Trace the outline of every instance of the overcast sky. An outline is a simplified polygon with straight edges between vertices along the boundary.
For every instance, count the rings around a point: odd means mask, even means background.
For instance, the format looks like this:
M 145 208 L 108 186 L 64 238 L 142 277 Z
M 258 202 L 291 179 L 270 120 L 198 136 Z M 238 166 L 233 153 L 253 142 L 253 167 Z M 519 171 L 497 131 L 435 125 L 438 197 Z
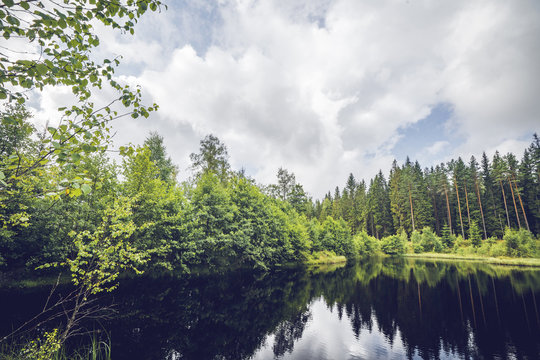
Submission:
M 480 155 L 483 150 L 522 153 L 540 127 L 540 1 L 528 1 L 414 1 L 307 0 L 219 1 L 170 0 L 168 10 L 144 17 L 137 26 L 135 36 L 100 31 L 101 45 L 97 57 L 124 55 L 118 74 L 122 81 L 142 87 L 148 103 L 157 102 L 161 109 L 146 120 L 121 119 L 114 124 L 115 146 L 142 143 L 151 130 L 163 135 L 168 152 L 180 169 L 180 181 L 188 176 L 189 154 L 197 151 L 200 139 L 211 132 L 228 146 L 232 168 L 245 170 L 260 183 L 273 183 L 279 166 L 292 171 L 310 194 L 317 198 L 338 185 L 342 187 L 349 173 L 368 181 L 380 169 L 387 173 L 394 158 L 401 162 L 408 155 L 426 167 L 456 156 Z M 69 90 L 57 88 L 44 92 L 35 106 L 40 119 L 55 117 L 53 110 L 67 99 Z

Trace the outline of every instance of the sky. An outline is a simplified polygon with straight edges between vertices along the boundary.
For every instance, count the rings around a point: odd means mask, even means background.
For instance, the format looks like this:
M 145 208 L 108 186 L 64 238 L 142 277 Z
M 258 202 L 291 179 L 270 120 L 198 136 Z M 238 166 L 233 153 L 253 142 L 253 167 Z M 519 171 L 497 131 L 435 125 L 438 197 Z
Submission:
M 168 154 L 180 168 L 179 181 L 190 177 L 190 153 L 198 151 L 199 141 L 208 134 L 214 134 L 228 147 L 232 169 L 243 169 L 259 183 L 275 183 L 278 168 L 283 167 L 294 173 L 298 182 L 316 199 L 344 184 L 349 173 L 368 182 L 381 168 L 386 176 L 394 158 L 401 163 L 408 156 L 425 167 L 460 156 L 467 160 L 486 151 L 514 152 L 519 158 L 540 128 L 540 2 L 531 0 L 498 1 L 312 0 L 230 0 L 170 0 L 166 11 L 145 15 L 139 22 L 133 37 L 96 26 L 101 42 L 94 56 L 100 58 L 123 55 L 117 74 L 119 81 L 142 88 L 147 104 L 156 103 L 161 107 L 147 119 L 121 119 L 113 122 L 114 148 L 128 143 L 141 144 L 152 130 L 163 136 Z M 55 109 L 70 100 L 69 89 L 51 88 L 44 91 L 32 105 L 38 118 L 53 123 L 58 116 Z M 97 94 L 96 103 L 106 103 L 113 94 Z

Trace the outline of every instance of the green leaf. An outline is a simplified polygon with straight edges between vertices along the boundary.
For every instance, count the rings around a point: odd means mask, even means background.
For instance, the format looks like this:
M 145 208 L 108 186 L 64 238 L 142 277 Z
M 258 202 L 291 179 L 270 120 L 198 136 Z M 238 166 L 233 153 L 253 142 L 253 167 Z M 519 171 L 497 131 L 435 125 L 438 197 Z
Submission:
M 9 21 L 7 22 L 13 25 L 19 26 L 20 25 L 20 21 L 16 18 L 12 16 L 8 16 L 6 20 Z
M 91 188 L 88 184 L 82 184 L 80 188 L 85 195 L 89 193 L 92 189 Z
M 48 68 L 45 64 L 41 63 L 40 63 L 36 65 L 36 69 L 40 75 L 44 75 L 48 72 Z

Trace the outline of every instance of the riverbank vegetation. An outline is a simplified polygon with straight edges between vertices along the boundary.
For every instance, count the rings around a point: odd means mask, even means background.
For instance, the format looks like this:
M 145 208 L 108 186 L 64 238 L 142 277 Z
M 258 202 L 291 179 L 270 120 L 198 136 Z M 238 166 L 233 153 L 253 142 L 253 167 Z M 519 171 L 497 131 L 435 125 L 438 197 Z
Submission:
M 57 3 L 4 1 L 0 14 L 7 20 L 2 32 L 8 47 L 13 45 L 12 38 L 28 42 L 30 50 L 41 49 L 34 54 L 13 49 L 11 57 L 1 57 L 0 190 L 0 271 L 25 269 L 46 272 L 56 267 L 68 268 L 77 290 L 55 303 L 47 304 L 52 309 L 71 303 L 64 326 L 43 335 L 45 340 L 32 351 L 36 358 L 42 350 L 48 354 L 57 351 L 73 333 L 81 316 L 89 316 L 91 296 L 116 289 L 121 272 L 139 273 L 151 269 L 187 273 L 197 268 L 215 270 L 245 267 L 266 271 L 294 264 L 338 262 L 362 256 L 433 252 L 448 254 L 499 257 L 538 257 L 540 224 L 540 141 L 537 135 L 519 162 L 514 154 L 495 154 L 491 161 L 484 153 L 480 165 L 473 156 L 467 165 L 461 158 L 423 170 L 418 162 L 393 163 L 388 182 L 380 171 L 368 184 L 350 175 L 343 190 L 337 188 L 322 200 L 312 200 L 290 170 L 279 168 L 275 184 L 259 184 L 242 170 L 230 168 L 227 146 L 213 135 L 206 136 L 190 156 L 192 166 L 187 181 L 177 182 L 178 169 L 167 154 L 162 135 L 151 132 L 143 144 L 125 144 L 113 160 L 110 156 L 110 122 L 122 116 L 149 117 L 158 105 L 144 106 L 140 89 L 133 90 L 116 82 L 114 72 L 118 59 L 95 62 L 89 54 L 100 43 L 92 27 L 92 20 L 133 35 L 135 22 L 147 11 L 161 9 L 162 3 L 156 0 L 128 1 L 122 2 L 81 1 L 89 8 L 83 8 L 76 0 L 60 7 Z M 59 109 L 59 122 L 39 129 L 35 124 L 44 119 L 36 119 L 26 105 L 28 94 L 52 86 L 69 86 L 77 101 Z M 91 94 L 105 87 L 116 94 L 109 104 L 97 107 Z M 20 14 L 29 20 L 19 21 Z
M 229 168 L 227 147 L 211 134 L 202 140 L 199 151 L 192 154 L 192 176 L 189 181 L 178 183 L 176 177 L 178 170 L 167 155 L 161 135 L 152 133 L 144 143 L 124 151 L 120 164 L 108 158 L 104 151 L 81 157 L 76 167 L 50 163 L 37 167 L 40 175 L 16 178 L 16 171 L 5 171 L 12 180 L 11 186 L 1 188 L 4 201 L 0 211 L 4 222 L 0 239 L 0 266 L 7 270 L 25 267 L 32 269 L 43 264 L 67 262 L 83 250 L 90 253 L 89 244 L 104 246 L 105 240 L 98 237 L 104 232 L 114 232 L 118 238 L 107 246 L 123 248 L 124 253 L 131 251 L 139 266 L 187 271 L 196 266 L 215 268 L 244 266 L 265 269 L 292 263 L 322 261 L 319 252 L 329 261 L 329 253 L 350 258 L 380 254 L 397 255 L 408 253 L 438 253 L 492 257 L 539 257 L 539 242 L 532 232 L 518 224 L 525 223 L 538 227 L 538 214 L 528 203 L 537 201 L 538 181 L 519 183 L 509 179 L 531 179 L 525 170 L 536 171 L 537 167 L 521 166 L 522 172 L 509 175 L 507 185 L 519 186 L 513 190 L 515 198 L 521 198 L 522 212 L 515 208 L 517 217 L 502 233 L 493 223 L 479 228 L 477 219 L 488 213 L 499 214 L 496 199 L 503 203 L 505 199 L 493 196 L 482 206 L 480 189 L 485 189 L 490 167 L 470 179 L 478 181 L 470 187 L 477 193 L 466 194 L 467 199 L 475 199 L 476 207 L 467 200 L 461 208 L 457 191 L 453 208 L 445 195 L 434 188 L 422 198 L 405 183 L 406 173 L 420 167 L 409 164 L 392 170 L 389 187 L 379 173 L 366 191 L 364 182 L 356 183 L 352 175 L 342 194 L 329 195 L 322 201 L 312 201 L 292 173 L 279 168 L 276 184 L 260 185 L 240 171 Z M 10 156 L 22 153 L 28 158 L 38 157 L 41 144 L 31 124 L 30 115 L 21 105 L 9 108 L 11 116 L 22 116 L 14 125 L 2 123 L 2 134 L 16 134 Z M 427 169 L 425 173 L 416 173 L 415 187 L 427 191 L 431 173 Z M 536 138 L 524 154 L 539 154 L 539 142 Z M 427 210 L 438 211 L 437 205 L 447 210 L 428 215 Z M 464 214 L 451 212 L 455 209 L 470 209 Z M 64 179 L 74 179 L 71 184 L 64 183 Z M 452 187 L 460 190 L 455 179 Z
M 81 251 L 97 256 L 97 246 L 101 246 L 103 251 L 130 253 L 130 259 L 110 259 L 126 268 L 130 261 L 137 262 L 137 268 L 161 268 L 189 272 L 192 267 L 220 268 L 227 267 L 248 267 L 266 269 L 298 262 L 332 262 L 338 259 L 384 254 L 391 255 L 430 253 L 493 257 L 539 257 L 538 239 L 528 229 L 507 227 L 501 238 L 493 236 L 484 239 L 474 217 L 482 212 L 474 212 L 464 237 L 461 232 L 456 234 L 446 223 L 437 231 L 426 225 L 420 230 L 397 226 L 397 235 L 370 221 L 377 217 L 375 207 L 361 207 L 362 187 L 349 186 L 343 195 L 332 200 L 327 197 L 322 204 L 312 201 L 292 173 L 280 168 L 275 185 L 260 185 L 243 173 L 229 168 L 227 147 L 211 134 L 201 141 L 199 152 L 191 154 L 193 175 L 189 181 L 181 183 L 176 182 L 177 168 L 167 155 L 161 135 L 149 134 L 145 143 L 124 153 L 120 165 L 101 152 L 80 159 L 76 172 L 83 173 L 90 185 L 62 185 L 62 178 L 76 178 L 73 169 L 51 164 L 40 167 L 40 176 L 25 178 L 26 188 L 31 187 L 34 197 L 13 192 L 2 210 L 3 218 L 22 218 L 20 210 L 24 208 L 24 218 L 17 223 L 5 224 L 0 242 L 1 264 L 5 269 L 30 268 L 45 264 L 79 261 Z M 39 144 L 28 131 L 18 138 L 19 150 L 30 157 Z M 383 186 L 388 196 L 386 209 L 402 209 L 389 198 L 391 188 Z M 31 129 L 28 114 L 21 124 Z M 19 106 L 11 110 L 13 114 L 26 112 Z M 54 194 L 46 194 L 52 183 L 56 186 Z M 414 219 L 414 203 L 408 203 L 407 208 L 412 204 L 411 227 Z M 115 234 L 116 238 L 99 237 L 108 232 Z M 539 144 L 536 140 L 529 148 L 534 151 Z M 378 201 L 366 195 L 367 204 Z M 529 222 L 536 225 L 537 219 L 532 216 Z M 368 194 L 374 193 L 373 186 L 368 189 Z M 371 227 L 382 232 L 367 231 Z M 500 234 L 496 228 L 492 234 Z

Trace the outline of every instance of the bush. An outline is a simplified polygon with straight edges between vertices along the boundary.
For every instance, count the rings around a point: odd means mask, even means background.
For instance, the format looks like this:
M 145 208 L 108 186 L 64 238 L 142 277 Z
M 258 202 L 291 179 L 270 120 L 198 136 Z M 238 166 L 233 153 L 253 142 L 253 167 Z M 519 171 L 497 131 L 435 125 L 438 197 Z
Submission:
M 353 242 L 358 254 L 361 256 L 367 256 L 376 254 L 380 249 L 380 245 L 378 240 L 374 237 L 369 235 L 364 231 L 354 235 Z
M 322 248 L 321 250 L 328 250 L 333 251 L 338 255 L 342 255 L 348 258 L 357 256 L 352 239 L 350 228 L 343 219 L 336 220 L 329 216 L 325 220 L 322 224 L 319 236 L 320 240 L 319 241 Z
M 507 252 L 506 247 L 506 243 L 503 239 L 502 241 L 497 241 L 493 244 L 491 246 L 490 250 L 489 255 L 493 257 L 497 257 L 504 256 Z
M 425 227 L 422 231 L 421 240 L 421 244 L 424 251 L 427 252 L 433 251 L 436 252 L 442 252 L 443 248 L 442 241 L 429 227 Z
M 393 235 L 386 237 L 381 240 L 381 249 L 385 254 L 392 255 L 401 255 L 405 253 L 405 245 L 407 241 L 407 234 L 403 231 L 401 235 Z
M 534 236 L 531 232 L 525 229 L 516 230 L 507 228 L 503 237 L 506 243 L 506 253 L 508 256 L 519 257 L 533 257 L 537 255 L 537 251 L 538 247 L 537 241 Z
M 467 239 L 465 239 L 460 235 L 459 234 L 456 238 L 456 239 L 454 242 L 454 251 L 457 251 L 458 249 L 471 246 L 471 241 Z
M 414 253 L 421 253 L 425 251 L 424 248 L 421 243 L 422 241 L 422 235 L 416 230 L 411 233 L 410 241 L 411 239 L 412 246 Z

